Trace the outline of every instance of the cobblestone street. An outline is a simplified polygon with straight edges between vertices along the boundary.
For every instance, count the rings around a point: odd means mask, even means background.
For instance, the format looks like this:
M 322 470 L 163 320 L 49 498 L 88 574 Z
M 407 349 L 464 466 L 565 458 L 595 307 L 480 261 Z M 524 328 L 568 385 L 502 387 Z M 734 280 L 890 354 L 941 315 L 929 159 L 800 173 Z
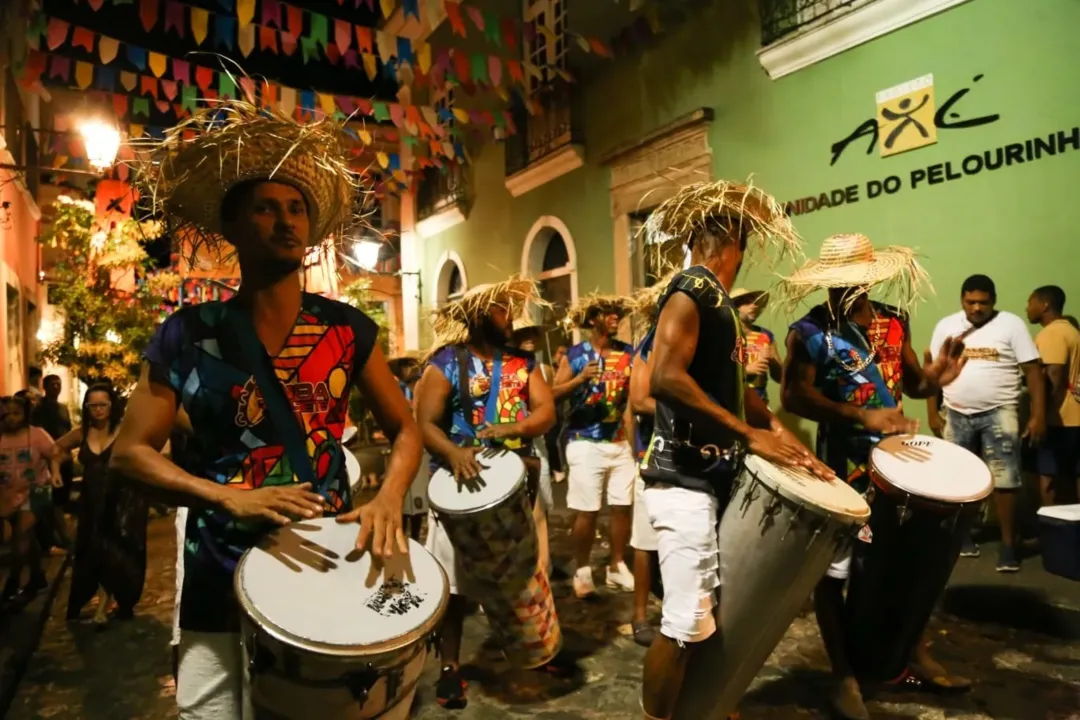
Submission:
M 151 520 L 149 538 L 151 557 L 146 589 L 134 621 L 112 623 L 101 633 L 88 624 L 68 625 L 63 618 L 68 579 L 62 583 L 36 655 L 31 661 L 9 715 L 12 720 L 50 719 L 57 720 L 161 720 L 176 716 L 168 648 L 174 587 L 172 517 Z M 555 582 L 567 651 L 577 656 L 582 672 L 577 681 L 560 681 L 534 673 L 514 672 L 501 661 L 497 648 L 485 644 L 486 624 L 481 614 L 468 619 L 463 657 L 470 663 L 470 705 L 453 716 L 434 703 L 435 663 L 430 661 L 413 714 L 423 720 L 446 717 L 483 720 L 508 717 L 640 719 L 638 708 L 642 651 L 629 636 L 631 596 L 606 594 L 588 604 L 571 598 L 568 579 Z M 1029 632 L 939 615 L 934 620 L 937 653 L 942 660 L 978 683 L 970 695 L 955 697 L 900 695 L 876 698 L 870 705 L 875 719 L 909 718 L 971 720 L 1061 720 L 1080 718 L 1080 644 Z M 806 613 L 795 622 L 754 683 L 740 709 L 743 720 L 827 717 L 821 702 L 828 688 L 827 664 L 812 615 Z M 568 513 L 559 510 L 552 530 L 556 557 L 568 558 Z M 602 567 L 604 551 L 597 542 L 596 567 Z M 1041 571 L 1034 560 L 1025 570 L 1031 577 Z

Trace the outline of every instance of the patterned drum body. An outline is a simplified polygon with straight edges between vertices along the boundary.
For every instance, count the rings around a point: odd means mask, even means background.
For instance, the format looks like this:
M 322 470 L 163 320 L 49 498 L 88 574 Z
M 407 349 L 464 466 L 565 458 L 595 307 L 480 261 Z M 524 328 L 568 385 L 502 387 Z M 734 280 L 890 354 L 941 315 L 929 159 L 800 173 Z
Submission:
M 840 481 L 822 482 L 802 470 L 783 469 L 751 454 L 736 482 L 719 527 L 720 571 L 723 588 L 717 608 L 716 633 L 699 645 L 689 666 L 673 718 L 677 720 L 725 720 L 734 709 L 826 571 L 836 552 L 846 544 L 870 515 L 870 509 L 856 491 Z
M 505 451 L 497 451 L 480 457 L 484 466 L 480 486 L 472 491 L 462 489 L 449 471 L 442 469 L 433 474 L 428 490 L 432 511 L 445 530 L 459 558 L 460 580 L 465 593 L 480 603 L 508 659 L 520 667 L 538 667 L 550 661 L 560 651 L 562 638 L 550 586 L 543 570 L 539 568 L 536 529 L 527 490 L 525 467 L 518 455 Z
M 257 717 L 263 720 L 325 718 L 336 720 L 406 720 L 427 657 L 429 642 L 445 611 L 449 594 L 447 578 L 438 562 L 421 545 L 410 541 L 410 556 L 391 558 L 381 570 L 372 566 L 370 553 L 359 554 L 354 547 L 358 526 L 329 518 L 295 523 L 278 529 L 242 557 L 233 580 L 241 609 L 242 643 L 249 671 L 250 698 Z

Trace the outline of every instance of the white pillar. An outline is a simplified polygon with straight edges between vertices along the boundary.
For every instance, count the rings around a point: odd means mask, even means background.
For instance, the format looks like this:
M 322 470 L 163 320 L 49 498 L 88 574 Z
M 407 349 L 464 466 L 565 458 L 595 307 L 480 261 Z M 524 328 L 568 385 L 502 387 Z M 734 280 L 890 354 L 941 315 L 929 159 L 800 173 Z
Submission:
M 402 316 L 404 335 L 405 351 L 420 350 L 419 324 L 422 300 L 419 296 L 422 285 L 422 276 L 417 274 L 422 271 L 421 239 L 416 230 L 415 195 L 411 191 L 401 195 L 400 221 L 401 225 L 401 259 Z

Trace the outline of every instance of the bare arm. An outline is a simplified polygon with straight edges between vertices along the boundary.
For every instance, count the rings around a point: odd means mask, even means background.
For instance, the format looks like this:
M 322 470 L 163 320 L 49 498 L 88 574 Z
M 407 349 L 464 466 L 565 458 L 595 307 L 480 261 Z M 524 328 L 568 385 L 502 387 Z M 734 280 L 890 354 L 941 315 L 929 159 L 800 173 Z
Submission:
M 529 378 L 529 414 L 523 421 L 516 423 L 520 436 L 529 439 L 545 435 L 553 426 L 555 422 L 555 402 L 551 387 L 545 379 L 542 366 L 538 364 L 534 369 Z
M 933 399 L 936 403 L 936 397 L 940 389 L 936 381 L 924 371 L 906 333 L 901 351 L 903 390 L 909 397 L 917 399 Z
M 774 423 L 778 422 L 773 414 L 759 394 L 754 388 L 747 386 L 745 390 L 744 405 L 747 422 L 754 427 L 768 429 L 773 429 Z
M 769 372 L 772 380 L 777 383 L 782 383 L 783 365 L 776 344 L 773 342 L 770 343 Z
M 629 406 L 633 413 L 650 416 L 655 415 L 655 400 L 650 393 L 650 377 L 651 367 L 649 362 L 639 353 L 635 359 L 631 371 L 629 397 Z
M 1031 404 L 1030 409 L 1030 418 L 1025 435 L 1036 443 L 1040 441 L 1045 432 L 1046 420 L 1046 387 L 1041 365 L 1039 360 L 1020 364 L 1025 377 Z
M 568 357 L 563 357 L 560 363 L 554 379 L 552 391 L 555 402 L 561 400 L 570 394 L 587 380 L 584 374 L 573 375 Z
M 696 351 L 699 332 L 699 317 L 697 307 L 693 300 L 682 293 L 675 293 L 665 303 L 658 321 L 654 350 L 650 358 L 650 392 L 653 397 L 671 405 L 675 412 L 695 422 L 726 428 L 738 438 L 748 438 L 752 431 L 751 427 L 717 403 L 713 402 L 687 371 Z
M 1050 365 L 1045 365 L 1045 373 L 1049 383 L 1049 391 L 1047 399 L 1051 408 L 1060 408 L 1064 402 L 1067 394 L 1068 389 L 1067 366 L 1062 364 L 1052 364 Z
M 815 422 L 856 424 L 862 421 L 862 410 L 851 404 L 835 402 L 826 397 L 815 387 L 816 369 L 796 333 L 792 330 L 787 337 L 787 357 L 785 362 L 781 395 L 783 407 L 790 412 Z
M 78 428 L 67 433 L 57 440 L 53 445 L 49 456 L 50 466 L 50 472 L 52 477 L 60 477 L 60 467 L 62 463 L 71 458 L 73 450 L 81 444 L 83 437 L 83 428 Z
M 446 411 L 452 386 L 443 374 L 435 367 L 429 365 L 425 370 L 418 384 L 414 398 L 417 420 L 425 446 L 429 453 L 445 459 L 449 457 L 457 447 L 438 424 Z
M 403 499 L 415 477 L 420 463 L 423 445 L 420 431 L 415 421 L 410 407 L 380 348 L 376 346 L 364 366 L 358 384 L 366 397 L 372 399 L 371 410 L 383 433 L 392 441 L 392 452 L 380 493 L 386 493 L 391 497 Z

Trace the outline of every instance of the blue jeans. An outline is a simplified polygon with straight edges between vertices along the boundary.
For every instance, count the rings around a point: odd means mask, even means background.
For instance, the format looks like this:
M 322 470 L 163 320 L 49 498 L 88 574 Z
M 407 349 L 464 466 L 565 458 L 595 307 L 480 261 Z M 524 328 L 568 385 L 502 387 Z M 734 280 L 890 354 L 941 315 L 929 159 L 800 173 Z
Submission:
M 1017 406 L 1009 405 L 984 412 L 966 415 L 947 408 L 945 439 L 958 445 L 978 455 L 988 464 L 996 490 L 1015 490 L 1021 486 L 1020 470 L 1021 452 L 1020 433 Z

